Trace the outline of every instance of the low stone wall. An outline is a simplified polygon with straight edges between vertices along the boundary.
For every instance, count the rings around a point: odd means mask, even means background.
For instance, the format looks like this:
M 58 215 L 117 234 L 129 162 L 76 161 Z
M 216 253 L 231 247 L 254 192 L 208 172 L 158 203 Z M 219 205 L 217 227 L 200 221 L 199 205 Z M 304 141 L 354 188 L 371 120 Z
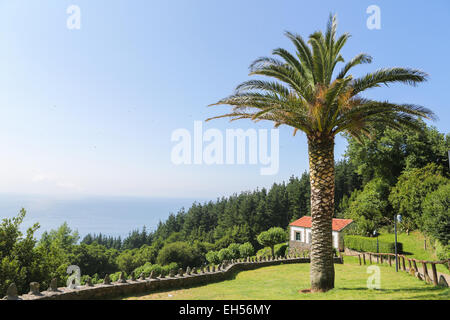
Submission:
M 291 255 L 298 254 L 300 254 L 305 251 L 310 251 L 311 245 L 308 243 L 297 241 L 290 240 L 289 243 L 289 252 L 287 252 Z
M 262 267 L 284 264 L 303 263 L 310 263 L 310 258 L 290 257 L 279 257 L 271 260 L 267 259 L 256 259 L 245 261 L 233 261 L 225 265 L 219 270 L 208 272 L 202 272 L 195 274 L 184 274 L 168 277 L 152 279 L 149 278 L 141 280 L 127 280 L 123 283 L 100 284 L 92 286 L 81 286 L 75 289 L 59 288 L 55 291 L 47 291 L 39 292 L 39 289 L 36 290 L 36 283 L 32 283 L 34 287 L 33 293 L 23 295 L 19 297 L 15 296 L 8 296 L 3 299 L 10 300 L 80 300 L 103 299 L 110 299 L 139 294 L 148 293 L 159 291 L 178 289 L 208 284 L 221 281 L 232 278 L 233 275 L 241 271 L 256 269 Z M 333 259 L 335 263 L 343 263 L 342 257 Z

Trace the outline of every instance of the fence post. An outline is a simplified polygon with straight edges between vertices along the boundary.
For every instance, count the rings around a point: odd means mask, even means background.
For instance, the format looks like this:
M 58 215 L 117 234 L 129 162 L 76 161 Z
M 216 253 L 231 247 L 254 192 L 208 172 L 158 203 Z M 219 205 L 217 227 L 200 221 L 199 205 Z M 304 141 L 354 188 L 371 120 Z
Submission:
M 402 262 L 403 270 L 406 271 L 405 258 L 406 257 L 402 256 Z
M 423 268 L 424 278 L 425 280 L 427 275 L 429 277 L 427 270 L 426 262 L 424 261 L 422 261 Z
M 388 255 L 388 260 L 389 266 L 392 266 L 391 255 Z
M 363 264 L 366 265 L 366 261 L 365 254 L 364 252 L 362 256 L 363 256 Z
M 408 258 L 408 267 L 410 271 L 412 267 L 411 263 L 411 259 Z
M 437 274 L 436 265 L 435 263 L 431 263 L 432 268 L 433 282 L 436 287 L 438 284 L 438 278 Z
M 372 255 L 373 254 L 369 253 L 369 261 L 371 265 L 372 263 Z
M 361 265 L 361 255 L 359 254 L 358 253 L 359 265 Z
M 381 264 L 383 264 L 383 256 L 381 253 L 380 258 Z
M 376 261 L 378 265 L 379 262 L 379 254 L 376 255 Z
M 417 266 L 416 261 L 417 260 L 413 259 L 413 265 L 415 270 L 418 271 L 418 267 Z

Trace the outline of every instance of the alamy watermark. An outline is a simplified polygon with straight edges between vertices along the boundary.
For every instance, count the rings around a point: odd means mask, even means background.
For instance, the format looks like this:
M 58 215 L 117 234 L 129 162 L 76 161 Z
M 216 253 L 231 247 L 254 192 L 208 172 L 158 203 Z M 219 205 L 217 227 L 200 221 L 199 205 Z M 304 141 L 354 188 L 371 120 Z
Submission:
M 71 5 L 67 8 L 66 13 L 70 15 L 69 16 L 66 21 L 66 25 L 69 30 L 80 30 L 81 28 L 81 10 L 79 6 L 75 5 Z
M 366 25 L 369 30 L 375 30 L 373 29 L 380 30 L 381 28 L 381 10 L 379 6 L 375 5 L 371 5 L 366 9 L 366 13 L 371 15 L 367 18 Z
M 369 274 L 372 274 L 368 277 L 367 282 L 367 288 L 370 289 L 381 289 L 381 272 L 379 267 L 374 265 L 370 265 L 372 266 L 367 267 L 367 271 L 365 271 Z
M 226 129 L 225 136 L 219 129 L 211 128 L 203 131 L 202 121 L 194 121 L 193 135 L 188 129 L 180 128 L 173 131 L 171 137 L 171 141 L 177 143 L 172 147 L 171 156 L 171 160 L 174 165 L 200 165 L 204 164 L 209 165 L 232 165 L 236 164 L 241 165 L 245 164 L 256 165 L 261 165 L 260 172 L 261 175 L 273 175 L 278 173 L 279 167 L 279 129 L 270 129 L 270 149 L 269 144 L 268 129 L 249 129 L 245 130 L 241 129 Z
M 81 268 L 75 265 L 70 265 L 67 269 L 67 274 L 69 274 L 69 276 L 67 280 L 67 288 L 71 289 L 75 289 L 79 286 L 81 285 Z

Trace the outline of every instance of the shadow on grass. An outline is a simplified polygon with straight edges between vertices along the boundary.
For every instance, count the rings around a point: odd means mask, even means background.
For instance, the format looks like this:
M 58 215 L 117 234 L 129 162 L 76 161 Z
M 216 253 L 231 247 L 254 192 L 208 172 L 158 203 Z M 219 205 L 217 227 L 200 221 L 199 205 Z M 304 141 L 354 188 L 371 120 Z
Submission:
M 190 289 L 204 286 L 215 283 L 224 282 L 232 280 L 235 280 L 237 276 L 241 271 L 235 271 L 230 274 L 226 279 L 219 281 L 205 283 L 201 283 L 181 286 L 176 288 L 158 289 L 146 292 L 138 293 L 119 297 L 115 300 L 121 300 L 133 297 L 133 298 L 137 298 L 150 295 L 166 293 L 181 290 L 186 290 Z
M 450 294 L 450 291 L 443 287 L 434 287 L 414 288 L 415 287 L 410 288 L 388 289 L 369 289 L 366 287 L 349 288 L 345 288 L 339 287 L 340 288 L 335 288 L 337 289 L 347 291 L 363 291 L 372 290 L 375 292 L 401 292 L 416 293 L 431 292 L 436 291 L 434 292 L 439 292 L 443 292 L 438 294 Z

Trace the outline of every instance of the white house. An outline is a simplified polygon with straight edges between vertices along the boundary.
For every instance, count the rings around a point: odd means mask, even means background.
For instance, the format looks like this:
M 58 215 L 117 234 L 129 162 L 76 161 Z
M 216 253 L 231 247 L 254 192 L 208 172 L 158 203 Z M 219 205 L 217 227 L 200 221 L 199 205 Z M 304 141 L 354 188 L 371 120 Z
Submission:
M 289 245 L 291 249 L 298 248 L 306 248 L 310 246 L 311 240 L 311 216 L 303 216 L 303 217 L 293 222 L 289 225 L 290 231 L 290 241 Z M 332 235 L 333 247 L 340 251 L 344 250 L 343 243 L 343 238 L 342 231 L 354 221 L 350 219 L 340 219 L 332 218 Z

